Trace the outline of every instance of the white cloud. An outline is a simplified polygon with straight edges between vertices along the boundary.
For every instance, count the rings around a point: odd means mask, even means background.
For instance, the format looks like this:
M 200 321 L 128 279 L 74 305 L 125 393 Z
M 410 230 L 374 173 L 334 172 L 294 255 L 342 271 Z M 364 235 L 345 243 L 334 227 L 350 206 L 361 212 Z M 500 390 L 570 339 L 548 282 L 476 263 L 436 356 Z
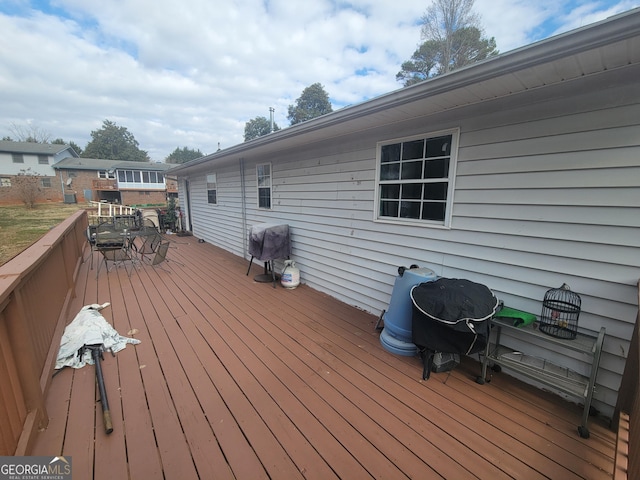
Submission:
M 187 0 L 183 2 L 164 0 L 133 0 L 90 2 L 83 0 L 59 0 L 50 2 L 59 16 L 28 9 L 27 1 L 14 0 L 11 6 L 22 11 L 19 16 L 0 6 L 0 49 L 3 53 L 0 63 L 0 135 L 7 135 L 9 125 L 30 121 L 53 135 L 84 146 L 106 118 L 127 128 L 154 160 L 162 160 L 177 147 L 187 146 L 208 153 L 242 142 L 245 122 L 259 115 L 269 117 L 269 107 L 275 107 L 278 126 L 287 127 L 287 106 L 293 103 L 307 85 L 322 82 L 336 109 L 400 88 L 394 77 L 403 61 L 409 58 L 420 41 L 419 19 L 429 4 L 423 0 L 373 0 L 293 2 L 289 0 Z M 533 4 L 528 0 L 476 0 L 476 10 L 481 12 L 486 35 L 494 36 L 503 52 L 550 34 L 538 27 L 553 18 L 553 31 L 564 31 L 621 10 L 633 7 L 629 0 L 609 8 L 599 3 L 598 9 L 584 2 L 574 9 L 559 8 L 557 1 L 541 0 Z
M 527 0 L 475 0 L 475 10 L 481 14 L 486 36 L 495 37 L 499 51 L 504 52 L 527 45 L 536 41 L 596 22 L 618 13 L 637 7 L 640 3 L 636 0 L 597 0 L 587 1 L 577 0 L 560 2 L 556 0 L 538 0 L 534 2 Z

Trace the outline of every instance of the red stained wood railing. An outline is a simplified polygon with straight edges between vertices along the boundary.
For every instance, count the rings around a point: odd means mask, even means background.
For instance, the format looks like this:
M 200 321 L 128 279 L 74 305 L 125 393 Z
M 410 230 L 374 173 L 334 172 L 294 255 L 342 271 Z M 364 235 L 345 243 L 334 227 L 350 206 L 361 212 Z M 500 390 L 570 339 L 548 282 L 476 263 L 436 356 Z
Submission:
M 0 425 L 0 455 L 28 455 L 35 431 L 48 425 L 48 417 L 44 400 L 49 384 L 70 301 L 74 292 L 76 277 L 86 243 L 87 215 L 85 211 L 78 211 L 46 234 L 36 243 L 8 262 L 0 267 L 0 386 Z

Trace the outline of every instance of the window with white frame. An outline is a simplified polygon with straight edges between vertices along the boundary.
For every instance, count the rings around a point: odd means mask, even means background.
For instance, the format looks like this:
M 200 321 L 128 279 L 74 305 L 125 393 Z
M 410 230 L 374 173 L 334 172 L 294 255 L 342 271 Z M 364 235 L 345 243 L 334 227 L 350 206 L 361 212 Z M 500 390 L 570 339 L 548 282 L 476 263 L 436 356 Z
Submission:
M 155 184 L 164 184 L 164 176 L 161 172 L 153 171 L 124 170 L 123 170 L 118 170 L 118 181 L 124 183 L 132 183 Z M 100 177 L 103 178 L 116 178 L 114 177 Z
M 23 154 L 19 153 L 12 153 L 12 159 L 13 163 L 24 163 L 24 158 Z
M 449 226 L 450 222 L 459 130 L 436 133 L 379 143 L 377 150 L 377 210 L 376 219 L 380 221 L 392 221 Z
M 9 177 L 0 177 L 0 187 L 11 187 L 11 178 Z
M 38 155 L 38 163 L 41 164 L 48 165 L 49 163 L 49 157 L 46 155 Z
M 97 172 L 98 178 L 103 179 L 115 179 L 115 172 L 114 170 L 111 170 L 107 171 L 99 171 Z
M 41 187 L 46 188 L 51 188 L 52 185 L 50 177 L 44 177 L 42 178 L 41 179 Z
M 217 177 L 215 173 L 206 175 L 207 188 L 208 204 L 217 204 Z
M 271 164 L 267 163 L 268 164 L 260 164 L 256 166 L 257 184 L 258 207 L 261 208 L 270 209 L 272 204 L 272 183 Z

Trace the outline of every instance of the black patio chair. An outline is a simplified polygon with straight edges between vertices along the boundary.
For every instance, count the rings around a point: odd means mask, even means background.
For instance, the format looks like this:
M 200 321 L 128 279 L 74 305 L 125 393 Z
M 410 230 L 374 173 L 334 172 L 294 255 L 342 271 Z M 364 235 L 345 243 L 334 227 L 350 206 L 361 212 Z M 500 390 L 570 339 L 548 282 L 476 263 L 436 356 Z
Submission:
M 131 272 L 127 268 L 126 262 L 133 262 L 133 256 L 131 255 L 131 251 L 124 243 L 119 247 L 97 247 L 98 251 L 102 254 L 103 260 L 105 264 L 105 268 L 109 271 L 108 261 L 113 262 L 115 267 L 117 268 L 118 264 L 122 264 L 129 277 L 131 276 Z M 99 272 L 101 263 L 98 267 L 97 275 Z
M 167 240 L 162 240 L 149 258 L 149 264 L 154 267 L 164 262 L 168 262 L 172 261 L 184 267 L 184 264 L 174 260 L 172 260 L 167 257 L 168 251 L 170 247 L 171 242 Z
M 98 276 L 103 261 L 108 273 L 109 269 L 108 262 L 113 262 L 116 266 L 120 263 L 124 264 L 126 272 L 130 277 L 130 273 L 126 268 L 125 262 L 133 260 L 131 254 L 130 245 L 123 232 L 116 231 L 111 223 L 104 222 L 96 227 L 95 240 L 95 244 L 94 249 L 102 254 L 102 259 L 98 267 L 96 275 Z
M 95 250 L 96 238 L 96 233 L 97 225 L 88 225 L 86 231 L 86 237 L 90 247 L 89 255 L 91 262 L 91 269 L 93 269 L 93 256 Z M 83 263 L 87 260 L 83 259 Z
M 134 247 L 141 260 L 145 261 L 145 257 L 153 255 L 155 253 L 162 241 L 162 237 L 154 227 L 143 227 L 143 229 L 138 233 L 134 242 Z

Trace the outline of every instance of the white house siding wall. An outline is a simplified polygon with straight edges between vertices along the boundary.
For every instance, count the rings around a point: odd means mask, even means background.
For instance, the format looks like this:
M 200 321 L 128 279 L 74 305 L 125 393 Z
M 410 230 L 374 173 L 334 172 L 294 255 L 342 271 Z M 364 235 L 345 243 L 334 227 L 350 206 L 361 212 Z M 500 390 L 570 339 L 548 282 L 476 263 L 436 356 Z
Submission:
M 193 234 L 225 249 L 239 256 L 244 256 L 245 235 L 242 223 L 242 204 L 240 168 L 239 162 L 223 167 L 215 168 L 205 172 L 201 175 L 190 177 L 190 190 L 191 210 L 190 213 L 193 225 Z M 208 204 L 206 174 L 215 173 L 217 178 L 217 204 Z M 186 199 L 180 198 L 181 205 L 186 205 Z
M 537 91 L 362 132 L 358 135 L 268 156 L 244 159 L 246 190 L 246 223 L 283 222 L 291 226 L 293 253 L 304 283 L 377 315 L 388 306 L 397 267 L 414 263 L 434 270 L 440 276 L 471 279 L 489 286 L 507 305 L 539 314 L 545 291 L 566 283 L 583 298 L 579 327 L 596 331 L 605 325 L 607 332 L 594 406 L 611 415 L 636 313 L 636 283 L 640 274 L 640 134 L 640 89 L 618 71 L 605 82 L 587 78 Z M 451 229 L 373 222 L 374 206 L 376 142 L 450 128 L 461 128 Z M 191 179 L 195 234 L 236 253 L 244 253 L 239 167 L 239 163 L 217 171 L 219 206 L 206 206 L 205 178 Z M 256 209 L 255 165 L 272 162 L 273 208 L 269 211 Z M 546 350 L 541 343 L 534 354 L 586 373 L 588 369 L 584 357 Z M 605 86 L 594 90 L 592 81 Z
M 42 176 L 46 176 L 51 177 L 55 176 L 55 172 L 52 167 L 52 157 L 49 155 L 45 155 L 48 159 L 50 163 L 46 165 L 39 163 L 38 156 L 39 155 L 27 153 L 22 154 L 24 162 L 22 163 L 14 163 L 13 158 L 11 153 L 0 152 L 0 173 L 4 175 L 18 175 L 22 172 L 25 171 Z

